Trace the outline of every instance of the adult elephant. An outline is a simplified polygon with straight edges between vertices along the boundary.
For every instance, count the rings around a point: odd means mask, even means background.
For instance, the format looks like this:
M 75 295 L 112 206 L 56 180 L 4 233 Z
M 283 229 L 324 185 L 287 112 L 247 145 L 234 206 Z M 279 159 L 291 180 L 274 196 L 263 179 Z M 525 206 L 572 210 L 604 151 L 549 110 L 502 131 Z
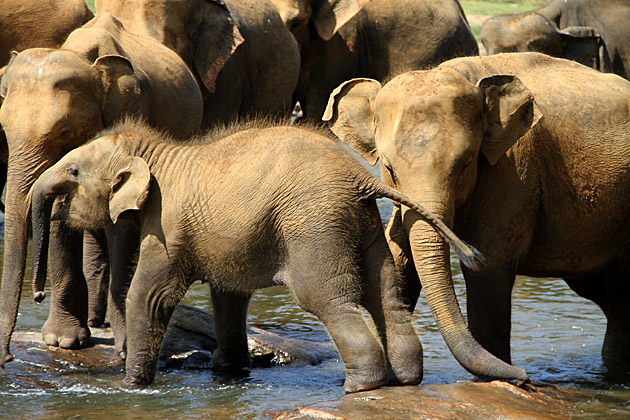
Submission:
M 8 63 L 11 52 L 15 50 L 38 47 L 57 48 L 63 43 L 70 32 L 79 27 L 91 19 L 93 15 L 83 0 L 4 0 L 0 8 L 0 68 Z M 8 148 L 4 134 L 0 127 L 0 195 L 5 185 L 8 160 Z M 0 209 L 4 212 L 4 205 L 0 202 Z M 0 75 L 4 71 L 0 69 Z
M 125 117 L 137 117 L 168 131 L 175 137 L 186 137 L 199 128 L 202 114 L 202 98 L 193 76 L 178 55 L 151 38 L 134 35 L 124 29 L 119 21 L 108 14 L 102 14 L 71 33 L 61 49 L 34 48 L 23 51 L 12 58 L 0 83 L 0 96 L 5 100 L 0 110 L 0 122 L 6 134 L 9 152 L 5 224 L 4 261 L 0 294 L 0 366 L 12 359 L 9 350 L 10 339 L 16 320 L 26 258 L 30 201 L 29 190 L 39 175 L 70 150 L 84 143 L 102 129 Z M 89 251 L 82 252 L 82 231 L 71 231 L 65 224 L 56 223 L 51 241 L 51 274 L 53 290 L 49 316 L 42 330 L 45 344 L 70 348 L 84 346 L 89 336 L 87 321 L 86 288 L 81 261 L 81 254 L 92 267 L 89 271 L 101 277 L 105 268 L 105 242 L 112 246 L 130 246 L 128 255 L 133 256 L 133 240 L 125 244 L 124 231 L 114 237 L 95 232 L 85 238 Z M 120 353 L 124 344 L 123 303 L 119 300 L 109 307 Z M 118 279 L 125 279 L 130 261 L 111 261 L 112 288 L 122 286 Z
M 58 48 L 66 39 L 71 32 L 93 18 L 93 14 L 86 5 L 85 0 L 4 0 L 0 8 L 0 68 L 8 63 L 11 51 L 21 49 L 38 47 L 51 48 Z
M 481 30 L 481 40 L 489 55 L 504 52 L 523 52 L 532 51 L 545 53 L 553 56 L 570 59 L 605 72 L 613 72 L 630 80 L 630 29 L 627 24 L 630 20 L 630 0 L 554 0 L 543 7 L 532 12 L 518 15 L 503 15 L 492 17 L 485 22 Z
M 605 358 L 630 364 L 630 293 L 627 256 L 630 251 L 630 146 L 630 82 L 616 75 L 602 73 L 573 62 L 537 53 L 515 53 L 451 60 L 430 71 L 407 72 L 383 85 L 372 79 L 354 79 L 340 86 L 332 95 L 324 118 L 330 122 L 332 130 L 373 165 L 380 158 L 382 179 L 438 215 L 453 231 L 487 257 L 486 266 L 476 269 L 462 268 L 467 286 L 468 322 L 472 337 L 468 334 L 453 292 L 448 245 L 404 207 L 396 208 L 389 223 L 389 240 L 400 267 L 407 275 L 417 273 L 442 334 L 457 359 L 473 374 L 485 377 L 511 377 L 512 371 L 478 355 L 480 351 L 473 337 L 486 349 L 504 361 L 510 363 L 511 293 L 516 274 L 563 278 L 579 294 L 597 303 L 607 316 L 608 324 L 602 353 Z
M 370 77 L 381 81 L 402 69 L 409 70 L 425 68 L 458 56 L 478 55 L 478 48 L 459 2 L 454 0 L 272 0 L 286 25 L 290 28 L 300 46 L 301 60 L 301 71 L 294 98 L 300 102 L 305 116 L 312 119 L 321 120 L 330 92 L 342 82 L 355 77 Z
M 120 19 L 131 32 L 155 38 L 179 54 L 194 72 L 204 97 L 204 115 L 203 126 L 208 127 L 220 122 L 228 122 L 245 115 L 288 115 L 292 104 L 292 95 L 299 73 L 299 51 L 290 33 L 284 26 L 272 4 L 265 0 L 144 0 L 122 2 L 117 0 L 95 0 L 96 13 L 108 12 Z

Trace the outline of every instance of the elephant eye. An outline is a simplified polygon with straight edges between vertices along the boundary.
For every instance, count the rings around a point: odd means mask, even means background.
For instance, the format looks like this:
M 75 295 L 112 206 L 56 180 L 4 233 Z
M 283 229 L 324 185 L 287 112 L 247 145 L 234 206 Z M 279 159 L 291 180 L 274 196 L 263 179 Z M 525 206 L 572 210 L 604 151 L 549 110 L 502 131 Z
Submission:
M 393 169 L 391 165 L 387 160 L 383 159 L 382 158 L 383 166 L 387 171 L 393 183 L 394 182 L 396 185 L 397 181 L 396 176 Z
M 77 177 L 79 174 L 79 170 L 77 166 L 73 164 L 72 164 L 67 167 L 67 173 L 72 177 Z

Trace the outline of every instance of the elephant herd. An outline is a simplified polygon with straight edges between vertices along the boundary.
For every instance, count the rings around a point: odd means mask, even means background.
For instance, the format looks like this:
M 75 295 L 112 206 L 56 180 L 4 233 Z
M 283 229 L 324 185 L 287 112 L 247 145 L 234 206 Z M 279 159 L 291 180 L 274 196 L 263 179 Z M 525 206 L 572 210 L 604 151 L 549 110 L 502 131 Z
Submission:
M 48 268 L 52 284 L 51 310 L 41 332 L 46 345 L 81 349 L 108 314 L 118 354 L 126 360 L 126 386 L 146 385 L 154 380 L 160 346 L 171 313 L 194 281 L 209 282 L 218 344 L 212 367 L 221 372 L 248 368 L 246 321 L 248 303 L 255 289 L 285 284 L 303 309 L 316 315 L 328 329 L 346 367 L 345 392 L 354 392 L 386 385 L 416 384 L 422 381 L 422 347 L 410 322 L 421 288 L 450 351 L 464 368 L 479 378 L 523 384 L 528 373 L 510 364 L 511 295 L 516 275 L 563 278 L 576 293 L 595 302 L 609 319 L 602 354 L 605 359 L 630 365 L 630 265 L 630 81 L 630 31 L 618 22 L 630 19 L 630 1 L 555 0 L 531 14 L 492 17 L 482 28 L 481 39 L 489 55 L 482 57 L 458 0 L 95 0 L 95 16 L 81 0 L 11 0 L 0 6 L 0 103 L 2 183 L 6 182 L 4 261 L 0 289 L 0 367 L 12 360 L 10 345 L 24 279 L 29 233 L 33 236 L 33 298 L 41 302 Z M 467 288 L 467 324 L 454 294 L 449 251 L 452 246 L 459 256 Z M 373 165 L 380 161 L 382 182 L 373 177 L 338 144 L 339 139 Z M 383 230 L 375 200 L 384 196 L 395 203 L 389 225 Z M 296 125 L 285 124 L 297 100 L 305 119 Z M 376 329 L 366 323 L 361 308 L 367 309 Z

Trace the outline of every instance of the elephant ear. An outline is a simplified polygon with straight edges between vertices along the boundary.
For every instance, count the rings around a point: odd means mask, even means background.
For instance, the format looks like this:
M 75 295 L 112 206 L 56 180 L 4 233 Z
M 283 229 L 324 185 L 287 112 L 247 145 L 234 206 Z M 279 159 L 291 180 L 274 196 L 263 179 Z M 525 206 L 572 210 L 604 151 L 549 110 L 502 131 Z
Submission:
M 128 210 L 137 210 L 141 209 L 148 197 L 151 180 L 151 175 L 147 163 L 142 159 L 138 157 L 132 157 L 128 165 L 117 173 L 111 186 L 109 205 L 110 217 L 114 225 L 122 213 Z
M 381 88 L 380 82 L 367 78 L 357 78 L 344 82 L 331 93 L 322 121 L 327 121 L 333 133 L 360 155 L 371 165 L 375 165 L 378 159 L 378 155 L 375 143 L 375 135 L 376 127 L 373 106 L 374 99 Z
M 532 94 L 515 75 L 493 75 L 480 80 L 477 84 L 484 98 L 484 130 L 481 151 L 486 157 L 490 164 L 494 165 L 498 160 L 513 144 L 536 124 L 541 116 Z
M 118 120 L 126 116 L 139 117 L 142 115 L 142 91 L 140 82 L 130 61 L 125 57 L 118 55 L 106 55 L 97 58 L 92 66 L 97 69 L 101 75 L 104 92 L 104 98 L 102 114 L 104 126 L 109 126 Z
M 611 64 L 606 45 L 603 39 L 595 28 L 583 26 L 571 26 L 558 31 L 562 39 L 564 50 L 564 58 L 572 60 L 603 72 L 610 72 Z
M 319 36 L 326 41 L 330 40 L 340 28 L 357 14 L 370 0 L 315 0 L 313 3 L 313 9 L 312 20 Z
M 203 15 L 195 42 L 195 56 L 193 62 L 193 66 L 201 81 L 209 92 L 214 92 L 216 87 L 216 80 L 220 71 L 238 47 L 243 43 L 244 39 L 235 23 L 227 6 L 220 0 L 206 0 L 203 10 Z

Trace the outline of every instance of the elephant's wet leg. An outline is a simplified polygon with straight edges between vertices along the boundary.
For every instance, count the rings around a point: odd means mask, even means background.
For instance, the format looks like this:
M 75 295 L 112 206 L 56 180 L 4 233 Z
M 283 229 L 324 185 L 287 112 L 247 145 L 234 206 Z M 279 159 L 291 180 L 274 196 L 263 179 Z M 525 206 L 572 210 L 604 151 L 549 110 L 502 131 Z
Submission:
M 606 284 L 607 307 L 605 311 L 607 319 L 607 327 L 602 350 L 602 355 L 605 360 L 620 363 L 626 367 L 630 366 L 630 267 L 620 267 L 618 272 L 606 278 Z
M 85 231 L 83 242 L 83 270 L 88 288 L 88 325 L 91 327 L 100 327 L 104 324 L 107 310 L 107 299 L 109 287 L 109 278 L 110 274 L 109 265 L 109 258 L 106 239 L 103 231 Z
M 52 222 L 51 226 L 49 252 L 50 269 L 52 286 L 52 292 L 49 316 L 42 329 L 42 338 L 47 345 L 65 348 L 79 348 L 87 346 L 90 336 L 90 332 L 87 324 L 88 298 L 87 287 L 82 268 L 82 254 L 83 232 L 69 229 L 62 222 Z
M 411 324 L 411 314 L 402 296 L 403 290 L 402 279 L 396 270 L 381 230 L 376 232 L 377 236 L 375 241 L 362 256 L 361 272 L 365 283 L 363 298 L 363 303 L 370 313 L 376 325 L 385 348 L 388 365 L 388 377 L 387 381 L 388 385 L 409 384 L 417 384 L 421 382 L 423 373 L 422 356 L 422 346 Z
M 128 289 L 134 273 L 139 248 L 140 234 L 138 229 L 130 221 L 119 219 L 116 224 L 107 228 L 106 233 L 110 258 L 111 279 L 108 298 L 109 316 L 112 327 L 117 354 L 124 359 L 126 355 L 126 341 L 127 343 L 125 316 L 125 303 Z
M 394 205 L 391 217 L 385 230 L 385 236 L 396 268 L 402 277 L 402 282 L 400 287 L 402 288 L 401 294 L 405 302 L 406 307 L 410 314 L 413 314 L 415 308 L 421 291 L 421 283 L 418 277 L 417 270 L 413 261 L 408 235 L 402 225 L 402 215 L 399 206 Z
M 486 350 L 507 363 L 511 363 L 510 344 L 511 322 L 511 294 L 516 274 L 510 270 L 497 268 L 487 269 L 480 273 L 471 271 L 462 265 L 462 270 L 466 279 L 467 295 L 467 312 L 469 328 L 474 337 Z
M 184 276 L 174 273 L 170 260 L 163 246 L 153 237 L 148 237 L 143 241 L 137 268 L 128 291 L 125 305 L 126 311 L 127 342 L 126 375 L 123 382 L 126 386 L 135 386 L 146 385 L 152 382 L 155 377 L 161 344 L 169 321 L 174 309 L 184 296 L 189 286 Z
M 376 388 L 386 384 L 387 370 L 383 348 L 376 336 L 365 323 L 359 306 L 361 290 L 359 286 L 361 282 L 355 262 L 356 255 L 350 255 L 344 250 L 353 248 L 340 247 L 341 240 L 323 241 L 309 238 L 305 238 L 289 247 L 289 278 L 288 285 L 292 291 L 298 304 L 305 310 L 315 315 L 323 322 L 334 342 L 345 365 L 346 373 L 344 388 L 346 393 Z
M 221 371 L 238 371 L 249 367 L 250 362 L 247 339 L 246 320 L 251 293 L 220 290 L 213 288 L 211 291 L 215 330 L 215 336 L 218 346 L 212 357 L 212 363 L 214 368 Z

